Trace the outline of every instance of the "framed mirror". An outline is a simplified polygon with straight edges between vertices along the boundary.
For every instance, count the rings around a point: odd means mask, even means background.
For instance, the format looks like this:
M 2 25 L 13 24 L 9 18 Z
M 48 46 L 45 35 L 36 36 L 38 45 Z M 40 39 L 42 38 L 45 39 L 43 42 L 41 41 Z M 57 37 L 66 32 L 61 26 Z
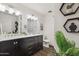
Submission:
M 2 31 L 5 35 L 5 33 L 9 34 L 14 33 L 18 33 L 18 32 L 19 28 L 18 30 L 19 22 L 18 24 L 19 20 L 19 16 L 18 18 L 17 16 L 8 14 L 9 13 L 0 12 L 0 23 L 2 26 Z
M 22 16 L 20 12 L 17 10 L 4 5 L 0 4 L 0 7 L 3 7 L 1 8 L 0 9 L 0 23 L 1 33 L 4 34 L 19 34 L 21 29 L 20 25 L 21 27 L 21 16 Z M 6 8 L 3 8 L 4 6 Z

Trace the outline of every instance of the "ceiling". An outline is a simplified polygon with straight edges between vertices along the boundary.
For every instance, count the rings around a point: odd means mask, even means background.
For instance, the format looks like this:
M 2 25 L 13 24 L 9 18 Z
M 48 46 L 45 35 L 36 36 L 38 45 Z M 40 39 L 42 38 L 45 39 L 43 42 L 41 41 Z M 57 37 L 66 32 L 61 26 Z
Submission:
M 55 8 L 53 7 L 56 7 L 57 3 L 23 3 L 25 4 L 21 4 L 27 7 L 40 13 L 45 15 L 46 13 L 47 15 L 48 11 L 52 10 L 50 11 L 54 12 Z
M 9 3 L 11 4 L 7 3 L 5 4 L 16 6 L 14 7 L 19 6 L 23 6 L 27 8 L 31 9 L 41 14 L 46 15 L 48 12 L 49 11 L 51 10 L 53 12 L 57 9 L 55 9 L 59 3 L 11 3 L 13 4 Z

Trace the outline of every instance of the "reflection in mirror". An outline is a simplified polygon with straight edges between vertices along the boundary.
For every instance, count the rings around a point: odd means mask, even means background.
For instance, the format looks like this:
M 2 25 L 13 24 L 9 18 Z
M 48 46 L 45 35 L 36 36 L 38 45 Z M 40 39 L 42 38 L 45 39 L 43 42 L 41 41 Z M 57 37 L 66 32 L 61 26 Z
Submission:
M 2 24 L 2 30 L 4 34 L 7 33 L 7 34 L 11 34 L 12 32 L 13 31 L 17 29 L 15 29 L 16 25 L 15 23 L 18 19 L 18 17 L 11 15 L 10 15 L 6 13 L 0 12 L 0 24 Z
M 14 9 L 4 5 L 0 4 L 0 33 L 3 34 L 16 34 L 20 33 L 20 19 L 21 21 L 20 17 L 21 15 L 20 11 Z
M 28 15 L 27 20 L 27 30 L 29 34 L 39 34 L 40 30 L 40 24 L 38 19 L 39 18 L 33 15 Z

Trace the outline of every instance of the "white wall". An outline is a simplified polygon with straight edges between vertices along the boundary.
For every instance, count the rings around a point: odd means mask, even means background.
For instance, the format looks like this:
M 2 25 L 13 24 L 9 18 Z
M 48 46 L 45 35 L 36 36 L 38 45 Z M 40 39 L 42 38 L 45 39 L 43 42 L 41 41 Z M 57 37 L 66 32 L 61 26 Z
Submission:
M 55 11 L 54 15 L 55 21 L 55 27 L 54 25 L 55 32 L 58 31 L 62 31 L 64 33 L 65 37 L 69 39 L 70 40 L 74 40 L 76 44 L 76 47 L 79 47 L 79 33 L 69 33 L 65 30 L 63 26 L 64 24 L 67 20 L 67 19 L 72 18 L 79 17 L 79 9 L 76 13 L 76 14 L 65 17 L 60 11 L 59 9 L 60 9 L 61 4 L 55 4 L 57 5 L 53 8 L 56 9 L 53 11 Z M 54 46 L 57 51 L 58 51 L 58 48 L 56 44 L 55 46 Z
M 44 23 L 44 33 L 43 31 L 44 35 L 44 40 L 46 35 L 47 39 L 48 41 L 49 39 L 49 44 L 53 46 L 54 46 L 54 20 L 53 15 L 54 14 L 50 13 L 49 14 L 45 16 L 44 21 L 43 25 Z
M 59 10 L 62 4 L 60 3 L 55 3 L 53 7 L 53 12 L 50 14 L 46 15 L 45 19 L 44 17 L 44 23 L 43 21 L 44 27 L 44 36 L 47 36 L 48 40 L 49 40 L 51 45 L 55 47 L 53 48 L 57 49 L 55 50 L 58 51 L 58 47 L 55 40 L 55 32 L 58 31 L 62 31 L 66 37 L 67 38 L 70 40 L 74 40 L 76 44 L 76 47 L 79 47 L 79 33 L 69 33 L 65 30 L 63 26 L 64 24 L 67 20 L 67 19 L 72 18 L 79 17 L 79 10 L 75 13 L 77 14 L 66 16 L 66 17 L 59 11 L 61 10 Z

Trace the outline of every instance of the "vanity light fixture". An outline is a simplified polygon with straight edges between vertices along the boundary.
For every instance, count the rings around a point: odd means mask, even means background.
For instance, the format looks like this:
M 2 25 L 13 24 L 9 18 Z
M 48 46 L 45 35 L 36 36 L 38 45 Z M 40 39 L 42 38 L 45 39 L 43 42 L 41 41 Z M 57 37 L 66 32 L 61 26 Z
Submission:
M 37 20 L 39 18 L 33 15 L 27 15 L 27 19 Z
M 0 11 L 4 12 L 7 11 L 8 11 L 9 14 L 15 14 L 17 16 L 21 15 L 21 12 L 17 10 L 4 5 L 0 4 Z

